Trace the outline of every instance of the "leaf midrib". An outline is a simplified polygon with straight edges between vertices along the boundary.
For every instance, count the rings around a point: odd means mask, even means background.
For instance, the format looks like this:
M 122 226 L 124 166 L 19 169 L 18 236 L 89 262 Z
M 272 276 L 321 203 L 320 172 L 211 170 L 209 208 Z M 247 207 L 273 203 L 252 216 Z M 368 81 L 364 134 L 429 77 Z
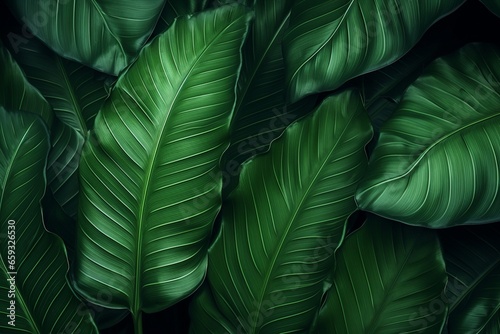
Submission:
M 411 164 L 405 172 L 401 174 L 377 183 L 367 188 L 360 192 L 358 196 L 362 196 L 367 192 L 373 189 L 382 185 L 405 177 L 411 173 L 416 167 L 421 160 L 431 151 L 438 145 L 460 132 L 468 130 L 484 122 L 486 122 L 496 117 L 500 117 L 500 114 L 495 114 L 471 123 L 462 127 L 458 128 L 450 133 L 440 138 L 440 139 L 433 143 L 421 153 L 417 159 Z
M 284 242 L 288 237 L 291 226 L 293 225 L 304 202 L 308 196 L 313 186 L 316 182 L 319 175 L 323 170 L 324 167 L 329 160 L 336 148 L 338 144 L 343 137 L 349 126 L 352 120 L 355 113 L 351 113 L 351 117 L 344 128 L 338 139 L 326 157 L 311 181 L 306 191 L 303 195 L 292 216 L 289 221 L 285 230 L 282 234 L 275 252 L 264 278 L 263 288 L 259 297 L 258 303 L 257 312 L 261 312 L 264 297 L 268 289 L 271 274 L 274 272 L 275 263 L 282 250 Z M 252 333 L 256 333 L 257 327 L 253 325 L 252 329 Z
M 3 199 L 5 196 L 5 190 L 8 177 L 7 177 L 10 173 L 20 149 L 27 135 L 33 126 L 33 121 L 25 131 L 22 138 L 20 139 L 18 144 L 14 152 L 13 157 L 10 161 L 6 170 L 5 177 L 2 183 L 2 192 L 0 198 L 0 211 L 2 208 L 3 203 Z M 41 332 L 32 316 L 30 311 L 20 292 L 18 287 L 16 288 L 17 294 L 16 292 L 16 297 L 24 310 L 29 322 L 32 326 L 32 328 L 36 330 L 36 333 L 41 333 Z M 9 272 L 5 263 L 3 257 L 0 256 L 1 264 L 3 269 L 7 276 L 7 272 Z
M 173 108 L 177 101 L 178 96 L 190 75 L 200 60 L 211 46 L 216 42 L 225 31 L 245 17 L 243 16 L 234 20 L 228 25 L 213 37 L 212 41 L 205 46 L 203 50 L 197 58 L 192 64 L 188 71 L 185 75 L 172 100 L 170 107 L 167 111 L 160 128 L 160 132 L 154 145 L 154 149 L 148 160 L 145 172 L 145 180 L 141 194 L 142 201 L 139 204 L 139 209 L 137 227 L 137 236 L 136 249 L 137 249 L 135 261 L 134 292 L 131 312 L 136 316 L 139 311 L 140 313 L 140 298 L 139 298 L 141 287 L 140 281 L 143 279 L 138 277 L 141 273 L 142 260 L 143 228 L 146 221 L 145 212 L 146 204 L 146 200 L 150 192 L 151 180 L 158 156 L 159 148 L 165 134 L 165 129 Z

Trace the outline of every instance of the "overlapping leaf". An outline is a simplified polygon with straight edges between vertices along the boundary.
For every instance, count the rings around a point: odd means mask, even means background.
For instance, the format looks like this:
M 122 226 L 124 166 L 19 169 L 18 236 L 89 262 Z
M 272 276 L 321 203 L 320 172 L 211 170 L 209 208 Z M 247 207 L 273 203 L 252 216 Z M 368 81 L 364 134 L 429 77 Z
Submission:
M 256 0 L 254 6 L 255 18 L 243 49 L 243 65 L 238 84 L 237 101 L 231 127 L 231 145 L 225 154 L 222 169 L 232 177 L 237 177 L 240 164 L 249 158 L 268 149 L 270 142 L 280 136 L 285 128 L 298 118 L 312 111 L 316 98 L 309 98 L 291 105 L 286 105 L 284 88 L 285 72 L 281 44 L 285 28 L 287 27 L 292 4 L 292 0 L 280 0 L 274 1 Z
M 147 2 L 128 0 L 118 2 L 110 0 L 68 0 L 50 1 L 8 0 L 7 3 L 15 15 L 26 24 L 33 33 L 60 55 L 75 60 L 104 72 L 117 75 L 133 60 L 152 32 L 158 19 L 166 0 L 151 0 Z
M 15 59 L 23 71 L 30 83 L 38 89 L 50 104 L 58 120 L 54 121 L 54 128 L 51 134 L 51 148 L 47 168 L 48 183 L 55 198 L 64 211 L 72 218 L 76 218 L 78 191 L 79 186 L 77 172 L 80 155 L 86 133 L 93 125 L 94 119 L 108 94 L 106 90 L 107 82 L 112 80 L 112 76 L 107 76 L 80 64 L 64 59 L 45 47 L 42 43 L 35 39 L 31 39 L 28 43 L 18 45 Z M 37 106 L 31 106 L 33 110 L 37 110 Z
M 448 329 L 450 333 L 465 333 L 488 334 L 500 333 L 500 243 L 500 227 L 497 223 L 485 226 L 461 227 L 442 231 L 441 238 L 446 265 L 449 276 L 449 283 L 447 287 L 447 300 L 450 305 L 450 315 L 448 321 Z
M 47 130 L 41 118 L 26 112 L 7 112 L 4 108 L 0 108 L 0 224 L 2 233 L 0 245 L 1 273 L 0 293 L 1 311 L 0 332 L 5 333 L 74 333 L 78 332 L 98 333 L 88 311 L 74 295 L 66 279 L 66 274 L 68 267 L 65 250 L 62 241 L 54 235 L 47 232 L 44 228 L 40 203 L 45 191 L 45 167 L 49 145 Z M 6 317 L 11 311 L 7 309 L 11 304 L 15 300 L 15 319 Z M 8 293 L 15 290 L 15 298 L 11 298 Z M 14 277 L 14 281 L 7 280 Z
M 174 0 L 166 0 L 165 5 L 162 11 L 157 24 L 154 31 L 153 36 L 164 32 L 171 26 L 176 18 L 187 15 L 193 14 L 201 11 L 208 6 L 208 0 L 186 0 L 182 1 Z
M 368 173 L 361 183 L 356 198 L 361 208 L 405 223 L 433 227 L 444 227 L 454 225 L 492 222 L 500 219 L 500 114 L 498 108 L 500 101 L 500 48 L 491 45 L 471 44 L 456 53 L 437 60 L 430 65 L 423 74 L 407 91 L 398 109 L 382 129 L 378 143 L 371 158 Z
M 426 30 L 437 20 L 460 6 L 464 0 L 424 0 L 403 2 L 391 0 L 297 0 L 293 6 L 290 22 L 284 41 L 284 47 L 287 75 L 288 97 L 292 102 L 310 94 L 336 89 L 348 80 L 362 74 L 378 69 L 395 61 L 406 53 L 421 37 Z
M 337 265 L 334 277 L 333 286 L 329 292 L 325 306 L 321 311 L 318 321 L 317 333 L 361 334 L 366 333 L 440 333 L 446 319 L 447 307 L 441 299 L 447 279 L 444 263 L 436 231 L 412 227 L 370 216 L 362 227 L 345 241 L 337 254 Z M 433 303 L 437 303 L 441 306 L 436 308 Z
M 137 61 L 120 77 L 96 119 L 95 127 L 84 147 L 80 168 L 81 189 L 78 222 L 78 249 L 75 273 L 77 288 L 88 299 L 104 305 L 131 310 L 138 324 L 141 311 L 155 312 L 174 304 L 194 291 L 204 278 L 207 262 L 207 248 L 213 221 L 221 206 L 221 179 L 217 172 L 221 155 L 228 145 L 229 123 L 235 100 L 235 87 L 241 60 L 240 50 L 249 19 L 247 11 L 240 6 L 224 6 L 215 10 L 177 19 L 171 28 L 157 38 L 142 51 Z M 96 300 L 95 294 L 102 289 L 108 290 L 112 298 L 107 302 Z
M 49 129 L 52 125 L 54 115 L 50 105 L 38 90 L 30 84 L 19 66 L 13 59 L 9 51 L 0 42 L 0 78 L 2 85 L 0 92 L 0 106 L 10 110 L 17 110 L 33 112 L 39 115 L 45 121 Z
M 248 333 L 271 333 L 304 332 L 308 329 L 318 310 L 323 292 L 323 282 L 333 264 L 333 254 L 344 236 L 346 220 L 356 207 L 353 196 L 357 182 L 364 171 L 367 161 L 364 146 L 371 139 L 372 131 L 358 92 L 347 91 L 338 95 L 327 98 L 312 115 L 290 126 L 281 138 L 273 143 L 269 152 L 246 163 L 240 175 L 239 185 L 229 197 L 223 211 L 221 233 L 209 252 L 208 281 L 217 306 L 223 317 L 238 331 Z M 194 315 L 194 328 L 203 328 L 198 322 L 205 323 L 209 320 L 206 314 Z M 218 325 L 209 330 L 216 333 Z

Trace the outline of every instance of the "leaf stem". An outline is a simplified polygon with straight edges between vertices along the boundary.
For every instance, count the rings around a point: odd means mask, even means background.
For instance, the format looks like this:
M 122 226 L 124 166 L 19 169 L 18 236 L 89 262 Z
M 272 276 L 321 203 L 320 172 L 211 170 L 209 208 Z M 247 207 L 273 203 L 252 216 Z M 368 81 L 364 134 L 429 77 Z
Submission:
M 134 312 L 133 316 L 134 328 L 134 333 L 137 334 L 141 334 L 143 333 L 142 322 L 142 311 L 139 310 L 138 312 Z

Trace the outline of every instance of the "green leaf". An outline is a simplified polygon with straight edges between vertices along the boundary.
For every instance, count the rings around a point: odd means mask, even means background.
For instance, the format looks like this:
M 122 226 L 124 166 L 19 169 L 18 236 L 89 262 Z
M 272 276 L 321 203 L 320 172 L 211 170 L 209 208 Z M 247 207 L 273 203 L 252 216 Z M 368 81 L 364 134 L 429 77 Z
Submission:
M 238 177 L 239 165 L 250 157 L 268 150 L 270 142 L 280 136 L 286 127 L 294 121 L 312 110 L 316 101 L 315 97 L 308 98 L 291 105 L 286 105 L 284 85 L 285 75 L 284 62 L 281 47 L 281 43 L 284 31 L 288 24 L 292 0 L 278 0 L 274 1 L 262 0 L 256 0 L 254 5 L 255 17 L 248 37 L 245 42 L 243 50 L 243 64 L 240 78 L 238 82 L 237 101 L 231 127 L 231 144 L 224 156 L 223 169 L 233 177 Z
M 481 0 L 481 1 L 491 12 L 500 17 L 500 2 L 497 0 Z
M 196 13 L 201 11 L 207 8 L 207 4 L 208 0 L 185 0 L 181 1 L 177 0 L 166 0 L 165 5 L 162 11 L 157 24 L 154 31 L 153 36 L 155 36 L 166 31 L 173 23 L 175 19 L 179 17 Z
M 207 249 L 213 222 L 221 206 L 221 178 L 217 174 L 220 159 L 228 144 L 229 122 L 234 105 L 237 76 L 241 61 L 240 50 L 250 17 L 242 6 L 224 6 L 219 9 L 177 19 L 173 26 L 142 50 L 137 61 L 120 77 L 96 119 L 94 129 L 84 147 L 80 164 L 81 191 L 79 204 L 77 258 L 75 266 L 75 278 L 78 291 L 88 299 L 98 304 L 115 308 L 127 308 L 133 312 L 137 330 L 140 322 L 141 311 L 156 312 L 172 305 L 192 293 L 203 281 L 207 264 Z M 111 297 L 108 302 L 95 300 L 95 293 L 103 289 L 109 291 Z
M 2 86 L 0 93 L 0 106 L 10 110 L 17 110 L 33 112 L 41 116 L 50 129 L 53 121 L 53 112 L 50 105 L 38 90 L 30 84 L 21 69 L 12 57 L 9 51 L 0 42 L 0 75 Z
M 318 320 L 318 333 L 340 333 L 344 334 L 379 333 L 440 333 L 446 319 L 447 307 L 441 298 L 447 281 L 444 262 L 437 235 L 435 231 L 412 227 L 389 221 L 370 215 L 363 227 L 346 239 L 336 256 L 337 262 L 333 285 L 329 292 L 325 306 L 321 311 Z
M 16 16 L 23 21 L 32 32 L 52 49 L 60 55 L 87 65 L 104 72 L 117 75 L 135 58 L 153 30 L 166 0 L 151 0 L 146 4 L 133 0 L 123 0 L 119 2 L 108 0 L 86 0 L 74 1 L 66 0 L 52 1 L 7 0 L 8 5 Z
M 43 95 L 51 105 L 58 120 L 54 121 L 54 127 L 51 133 L 51 148 L 47 169 L 48 183 L 55 198 L 66 214 L 75 220 L 77 212 L 79 183 L 77 174 L 80 154 L 87 131 L 93 127 L 94 120 L 108 94 L 106 90 L 107 83 L 111 81 L 113 77 L 105 75 L 80 64 L 65 59 L 57 55 L 35 39 L 31 39 L 28 43 L 19 45 L 15 57 L 16 61 L 23 70 L 30 83 L 34 85 Z
M 189 331 L 189 333 L 238 333 L 237 331 L 230 321 L 220 314 L 215 303 L 210 287 L 205 283 L 196 293 L 194 300 L 190 305 L 189 313 L 192 320 Z
M 500 198 L 499 194 L 500 172 L 500 114 L 498 108 L 500 101 L 500 47 L 472 43 L 456 53 L 437 60 L 430 65 L 422 76 L 407 90 L 399 107 L 390 120 L 383 126 L 378 143 L 370 160 L 370 167 L 357 192 L 356 199 L 361 209 L 410 224 L 438 228 L 461 224 L 472 224 L 492 222 L 500 219 Z
M 0 329 L 2 333 L 97 333 L 97 330 L 85 306 L 75 297 L 66 279 L 68 267 L 64 245 L 60 239 L 44 229 L 40 203 L 45 191 L 46 182 L 44 172 L 49 146 L 47 129 L 40 118 L 29 113 L 7 112 L 4 108 L 0 108 L 0 223 L 2 234 L 0 246 L 1 270 L 0 297 L 1 306 L 0 311 L 2 319 Z M 11 304 L 15 300 L 15 327 L 7 323 L 12 320 L 6 316 L 11 313 L 7 309 Z M 15 298 L 10 298 L 9 289 L 15 290 Z M 14 251 L 14 257 L 8 257 L 8 250 Z M 11 283 L 15 283 L 15 288 L 11 288 Z M 15 278 L 8 282 L 7 278 Z
M 222 213 L 222 228 L 221 233 L 209 252 L 208 280 L 216 303 L 221 313 L 240 331 L 247 333 L 270 333 L 303 332 L 308 329 L 318 310 L 323 292 L 323 283 L 333 264 L 333 254 L 344 237 L 347 218 L 357 209 L 353 197 L 357 183 L 365 170 L 367 159 L 364 148 L 372 135 L 372 130 L 358 92 L 347 91 L 326 99 L 312 115 L 288 127 L 283 136 L 273 143 L 269 152 L 245 163 L 241 173 L 239 185 L 229 197 Z
M 402 4 L 398 1 L 387 0 L 373 1 L 349 0 L 297 0 L 293 6 L 290 22 L 284 41 L 284 50 L 287 73 L 288 97 L 293 103 L 306 95 L 336 89 L 350 79 L 360 75 L 386 66 L 394 62 L 412 48 L 430 26 L 437 20 L 459 7 L 465 0 L 451 0 L 439 1 L 431 0 L 407 1 Z
M 441 241 L 449 279 L 449 283 L 447 287 L 447 297 L 450 304 L 450 315 L 448 321 L 448 329 L 450 333 L 462 333 L 489 334 L 500 333 L 500 243 L 500 224 L 491 224 L 482 226 L 462 227 L 444 230 L 441 234 Z

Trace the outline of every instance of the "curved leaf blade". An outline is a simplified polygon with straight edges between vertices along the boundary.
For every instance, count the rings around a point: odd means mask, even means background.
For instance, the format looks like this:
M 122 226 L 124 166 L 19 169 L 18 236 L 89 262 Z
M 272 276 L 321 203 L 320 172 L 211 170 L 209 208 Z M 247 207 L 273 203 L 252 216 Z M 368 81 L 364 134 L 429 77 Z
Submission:
M 288 127 L 283 136 L 272 144 L 270 151 L 247 162 L 241 172 L 239 185 L 229 197 L 222 213 L 222 232 L 209 251 L 208 281 L 220 312 L 240 331 L 250 333 L 270 333 L 303 332 L 308 329 L 318 310 L 323 292 L 323 282 L 333 265 L 333 253 L 343 239 L 347 219 L 356 209 L 353 194 L 367 163 L 364 147 L 372 136 L 372 130 L 358 92 L 347 91 L 326 99 L 312 115 Z
M 217 174 L 220 159 L 228 144 L 229 122 L 234 104 L 236 81 L 241 59 L 240 50 L 250 17 L 242 6 L 225 6 L 216 10 L 204 12 L 195 16 L 179 18 L 171 28 L 157 38 L 142 51 L 138 59 L 118 80 L 109 98 L 98 115 L 89 141 L 84 146 L 80 167 L 81 190 L 78 221 L 78 250 L 75 268 L 75 278 L 78 291 L 94 302 L 116 308 L 129 308 L 137 320 L 141 311 L 155 312 L 174 304 L 194 291 L 204 278 L 207 262 L 207 248 L 213 221 L 221 206 L 221 178 Z M 108 288 L 112 297 L 110 303 L 94 300 L 93 292 Z
M 32 112 L 38 114 L 46 123 L 49 129 L 52 125 L 54 115 L 51 107 L 41 93 L 28 81 L 20 67 L 12 57 L 9 51 L 0 43 L 0 77 L 3 83 L 0 92 L 0 105 L 6 109 L 11 110 L 16 110 Z
M 37 40 L 32 38 L 28 43 L 18 45 L 14 56 L 30 83 L 38 89 L 50 104 L 57 118 L 54 122 L 54 127 L 51 133 L 51 142 L 52 146 L 47 167 L 48 182 L 54 197 L 66 214 L 75 220 L 77 213 L 79 184 L 78 179 L 78 167 L 80 155 L 84 140 L 88 130 L 92 128 L 95 117 L 108 95 L 106 85 L 113 77 L 98 72 L 88 67 L 60 57 Z
M 496 0 L 481 0 L 481 1 L 491 12 L 500 17 L 500 2 Z
M 240 164 L 251 157 L 268 150 L 270 143 L 281 135 L 286 127 L 302 116 L 312 111 L 316 100 L 315 96 L 290 105 L 286 105 L 285 92 L 283 85 L 285 78 L 285 71 L 281 45 L 284 32 L 288 24 L 292 1 L 288 0 L 269 1 L 265 0 L 256 0 L 254 6 L 255 17 L 243 48 L 243 57 L 242 70 L 238 83 L 237 100 L 231 126 L 231 145 L 224 154 L 223 169 L 233 177 L 237 178 Z
M 472 43 L 454 54 L 438 59 L 429 66 L 424 73 L 406 92 L 398 109 L 382 128 L 379 140 L 370 161 L 371 167 L 359 187 L 356 198 L 361 209 L 410 224 L 438 228 L 461 224 L 474 224 L 497 221 L 500 217 L 500 196 L 498 191 L 500 179 L 500 117 L 498 110 L 500 99 L 500 47 Z
M 444 262 L 437 235 L 435 231 L 412 227 L 370 216 L 362 227 L 346 239 L 336 256 L 337 264 L 334 276 L 333 286 L 329 292 L 325 306 L 321 311 L 318 320 L 318 333 L 340 333 L 344 334 L 355 333 L 440 333 L 446 319 L 447 307 L 440 299 L 447 281 Z M 441 306 L 436 309 L 431 306 L 437 302 Z
M 74 332 L 97 333 L 97 329 L 88 311 L 73 293 L 66 279 L 68 267 L 64 245 L 59 238 L 44 229 L 40 202 L 44 194 L 46 181 L 44 172 L 49 146 L 47 130 L 40 118 L 28 113 L 12 113 L 0 107 L 0 218 L 2 233 L 1 244 L 1 266 L 0 301 L 2 305 L 0 312 L 3 319 L 0 323 L 1 333 L 65 333 Z M 15 327 L 7 323 L 7 309 L 11 304 L 15 300 Z M 15 278 L 15 299 L 10 299 L 8 293 L 11 289 L 9 278 Z M 15 261 L 7 257 L 11 245 L 15 245 Z
M 72 1 L 68 0 L 50 1 L 8 0 L 7 3 L 14 15 L 23 20 L 30 30 L 53 50 L 60 55 L 107 73 L 117 75 L 133 60 L 152 32 L 166 0 L 150 0 L 147 4 L 132 0 L 117 2 L 109 0 L 90 0 Z
M 166 0 L 165 5 L 162 11 L 154 31 L 153 36 L 155 36 L 164 32 L 172 25 L 176 18 L 187 15 L 190 15 L 201 11 L 205 9 L 208 5 L 206 0 L 186 0 L 182 1 L 172 0 Z
M 440 236 L 449 279 L 449 283 L 447 287 L 447 298 L 450 304 L 450 313 L 448 321 L 448 329 L 450 333 L 468 333 L 487 334 L 500 333 L 500 246 L 498 242 L 500 238 L 500 227 L 497 223 L 488 225 L 460 227 L 442 231 Z
M 399 2 L 390 0 L 374 1 L 348 0 L 297 0 L 293 6 L 290 22 L 284 41 L 284 52 L 287 71 L 287 81 L 289 100 L 293 102 L 311 94 L 336 89 L 348 80 L 360 75 L 386 66 L 394 62 L 412 48 L 430 26 L 439 19 L 459 7 L 465 1 L 461 0 L 436 1 L 432 0 Z

